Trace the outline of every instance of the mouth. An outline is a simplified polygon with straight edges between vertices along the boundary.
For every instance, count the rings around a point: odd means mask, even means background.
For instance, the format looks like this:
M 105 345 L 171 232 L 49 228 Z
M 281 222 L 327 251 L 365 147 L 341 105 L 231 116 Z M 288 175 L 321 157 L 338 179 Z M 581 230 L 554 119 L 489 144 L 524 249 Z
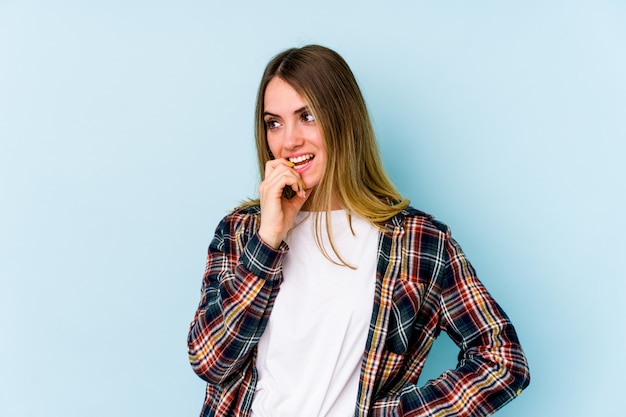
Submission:
M 296 157 L 292 157 L 288 158 L 289 161 L 294 164 L 294 169 L 299 170 L 300 170 L 306 167 L 310 164 L 311 164 L 315 156 L 314 154 L 305 154 Z

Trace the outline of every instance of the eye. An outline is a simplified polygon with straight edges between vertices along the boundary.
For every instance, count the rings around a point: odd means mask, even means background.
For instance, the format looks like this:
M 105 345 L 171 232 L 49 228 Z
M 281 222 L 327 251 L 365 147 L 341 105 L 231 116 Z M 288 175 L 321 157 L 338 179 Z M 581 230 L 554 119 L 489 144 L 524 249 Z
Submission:
M 305 122 L 310 123 L 315 122 L 315 118 L 312 113 L 306 111 L 302 113 L 301 114 L 301 120 Z
M 280 124 L 277 120 L 273 119 L 267 119 L 269 120 L 265 120 L 265 123 L 266 129 L 271 130 L 273 130 L 279 127 L 280 125 Z

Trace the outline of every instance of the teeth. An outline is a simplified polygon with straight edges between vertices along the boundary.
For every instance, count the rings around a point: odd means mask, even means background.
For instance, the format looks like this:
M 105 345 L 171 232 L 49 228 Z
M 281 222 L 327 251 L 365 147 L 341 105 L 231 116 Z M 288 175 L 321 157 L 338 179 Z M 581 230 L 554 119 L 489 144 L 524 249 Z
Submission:
M 289 161 L 295 164 L 298 164 L 305 161 L 313 158 L 315 156 L 312 154 L 308 154 L 306 155 L 302 155 L 298 157 L 293 158 L 289 158 Z

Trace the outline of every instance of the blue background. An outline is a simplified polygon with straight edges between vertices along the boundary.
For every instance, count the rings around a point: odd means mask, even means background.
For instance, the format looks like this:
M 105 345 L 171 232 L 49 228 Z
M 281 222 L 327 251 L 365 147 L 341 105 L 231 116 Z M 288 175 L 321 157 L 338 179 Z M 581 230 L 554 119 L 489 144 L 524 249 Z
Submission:
M 386 167 L 401 191 L 417 206 L 447 223 L 477 269 L 479 276 L 513 319 L 531 363 L 532 386 L 497 415 L 504 417 L 616 415 L 624 386 L 624 273 L 626 94 L 626 1 L 406 1 L 289 2 L 127 1 L 0 1 L 0 415 L 10 417 L 41 416 L 197 416 L 205 384 L 192 373 L 186 358 L 186 330 L 197 304 L 207 248 L 218 220 L 242 199 L 255 195 L 258 179 L 252 139 L 254 97 L 264 65 L 278 50 L 316 42 L 338 50 L 353 68 L 370 107 Z M 448 339 L 437 341 L 425 379 L 455 364 L 456 352 Z

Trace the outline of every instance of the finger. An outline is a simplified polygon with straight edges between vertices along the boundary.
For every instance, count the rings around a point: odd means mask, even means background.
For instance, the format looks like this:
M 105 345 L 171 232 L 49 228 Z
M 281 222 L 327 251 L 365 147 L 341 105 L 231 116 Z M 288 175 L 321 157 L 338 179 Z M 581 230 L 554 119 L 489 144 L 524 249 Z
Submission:
M 293 194 L 299 193 L 303 190 L 301 186 L 301 180 L 296 172 L 285 167 L 286 168 L 280 168 L 269 174 L 263 182 L 259 186 L 259 192 L 261 199 L 276 198 L 284 197 L 288 199 L 293 196 Z M 291 191 L 285 191 L 285 189 L 289 190 Z
M 278 187 L 282 189 L 287 186 L 297 193 L 304 189 L 304 184 L 299 173 L 292 168 L 293 163 L 287 164 L 279 163 L 275 165 L 273 164 L 270 168 L 266 170 L 265 177 L 262 183 L 266 183 L 269 188 Z
M 286 159 L 282 158 L 280 159 L 276 159 L 267 161 L 265 167 L 265 174 L 266 176 L 282 166 L 289 168 L 293 168 L 294 164 Z

